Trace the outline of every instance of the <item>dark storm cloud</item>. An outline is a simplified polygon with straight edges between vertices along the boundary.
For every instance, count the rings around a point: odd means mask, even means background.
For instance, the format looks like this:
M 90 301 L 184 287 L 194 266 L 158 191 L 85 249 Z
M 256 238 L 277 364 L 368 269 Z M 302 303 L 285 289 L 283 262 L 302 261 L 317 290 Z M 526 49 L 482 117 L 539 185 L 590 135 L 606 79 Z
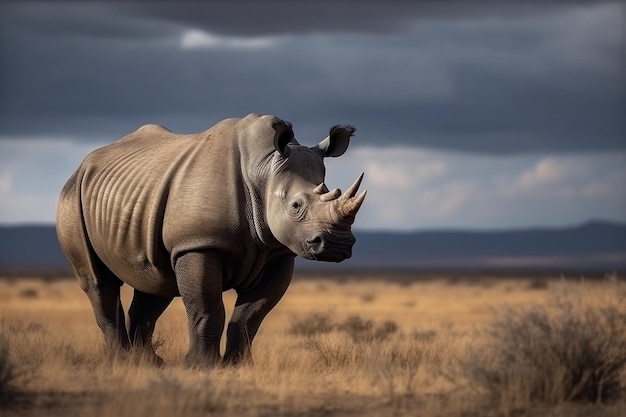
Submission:
M 20 18 L 33 31 L 50 34 L 69 34 L 74 33 L 84 36 L 141 36 L 158 36 L 158 32 L 149 30 L 145 25 L 131 26 L 114 22 L 102 23 L 103 19 L 114 16 L 118 19 L 128 17 L 165 22 L 171 22 L 220 34 L 250 36 L 296 34 L 316 32 L 352 32 L 379 33 L 400 32 L 418 18 L 465 18 L 473 16 L 523 15 L 537 13 L 536 7 L 506 1 L 476 2 L 470 5 L 462 1 L 455 2 L 367 1 L 363 2 L 328 0 L 314 1 L 261 1 L 231 0 L 206 2 L 188 1 L 167 2 L 163 1 L 150 2 L 146 1 L 135 2 L 117 1 L 80 3 L 51 2 L 47 4 L 40 2 L 9 3 L 4 5 L 4 11 Z M 543 13 L 558 9 L 558 4 L 546 4 L 542 9 Z
M 2 2 L 0 6 L 3 16 L 4 36 L 10 36 L 15 32 L 18 36 L 29 33 L 33 33 L 45 36 L 66 37 L 129 39 L 152 39 L 162 37 L 171 33 L 163 22 L 151 22 L 147 20 L 137 24 L 137 18 L 128 16 L 117 12 L 115 3 L 95 2 L 47 2 Z
M 622 112 L 626 111 L 623 78 L 623 34 L 610 15 L 624 10 L 622 4 L 580 5 L 573 3 L 526 6 L 507 4 L 475 6 L 439 6 L 418 2 L 367 3 L 356 8 L 353 3 L 293 3 L 147 3 L 21 4 L 0 5 L 0 136 L 67 136 L 81 140 L 109 140 L 147 122 L 158 122 L 178 131 L 202 130 L 224 117 L 243 115 L 249 112 L 274 113 L 294 122 L 297 134 L 306 142 L 320 138 L 333 123 L 353 123 L 358 127 L 360 144 L 408 144 L 447 149 L 498 153 L 609 150 L 626 148 Z M 238 40 L 265 37 L 266 47 L 238 47 Z M 183 38 L 196 39 L 185 49 Z

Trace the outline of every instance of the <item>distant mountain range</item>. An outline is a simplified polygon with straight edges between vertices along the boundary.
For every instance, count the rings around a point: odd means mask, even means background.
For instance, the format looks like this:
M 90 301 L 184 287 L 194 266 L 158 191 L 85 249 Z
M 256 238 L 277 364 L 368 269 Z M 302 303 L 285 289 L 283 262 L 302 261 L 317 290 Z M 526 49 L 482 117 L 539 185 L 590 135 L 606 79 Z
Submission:
M 297 268 L 301 270 L 330 271 L 388 269 L 442 271 L 446 270 L 483 271 L 587 271 L 606 272 L 626 270 L 626 224 L 596 221 L 577 226 L 562 228 L 542 228 L 496 231 L 437 230 L 402 233 L 355 231 L 357 242 L 353 250 L 353 258 L 340 264 L 329 264 L 298 259 Z M 55 271 L 61 273 L 69 271 L 69 266 L 58 244 L 54 225 L 33 226 L 0 226 L 0 272 L 40 272 Z

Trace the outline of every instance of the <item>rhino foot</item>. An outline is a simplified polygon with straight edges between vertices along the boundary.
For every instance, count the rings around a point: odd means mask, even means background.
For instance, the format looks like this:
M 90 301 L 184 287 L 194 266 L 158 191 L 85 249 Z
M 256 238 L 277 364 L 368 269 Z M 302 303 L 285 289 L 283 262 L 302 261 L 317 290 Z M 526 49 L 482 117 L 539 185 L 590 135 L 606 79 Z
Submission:
M 162 367 L 165 363 L 163 359 L 155 353 L 153 349 L 137 347 L 133 347 L 129 352 L 129 355 L 127 356 L 127 360 L 135 363 L 139 363 L 151 366 Z
M 129 348 L 106 348 L 104 355 L 104 361 L 112 364 L 121 362 L 125 362 L 129 359 L 130 353 Z
M 246 353 L 227 351 L 223 360 L 223 365 L 227 367 L 239 367 L 249 365 L 253 365 L 252 355 L 250 353 L 249 349 L 244 352 Z
M 209 368 L 214 368 L 219 367 L 223 364 L 221 356 L 209 355 L 202 355 L 189 352 L 186 356 L 185 361 L 185 365 L 190 368 L 194 369 Z
M 106 355 L 105 360 L 112 363 L 141 364 L 150 366 L 161 367 L 165 364 L 164 360 L 153 351 L 145 349 L 140 349 L 135 347 L 130 349 L 125 349 L 109 350 Z

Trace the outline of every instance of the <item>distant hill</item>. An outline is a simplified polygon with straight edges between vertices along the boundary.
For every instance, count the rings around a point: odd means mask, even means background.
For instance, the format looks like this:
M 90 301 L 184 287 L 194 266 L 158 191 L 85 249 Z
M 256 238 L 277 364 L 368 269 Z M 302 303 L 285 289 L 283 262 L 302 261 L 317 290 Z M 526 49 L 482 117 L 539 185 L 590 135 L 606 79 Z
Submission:
M 329 264 L 298 259 L 298 268 L 314 270 L 379 269 L 428 270 L 464 270 L 499 271 L 503 270 L 600 271 L 626 270 L 626 224 L 595 221 L 574 227 L 560 228 L 543 228 L 497 231 L 436 231 L 420 231 L 409 233 L 372 232 L 356 231 L 357 242 L 353 251 L 353 258 L 340 264 Z M 69 271 L 69 266 L 58 244 L 54 225 L 38 226 L 0 226 L 0 271 Z
M 345 267 L 359 268 L 457 270 L 596 270 L 626 270 L 626 224 L 595 221 L 578 226 L 561 228 L 541 228 L 495 231 L 434 230 L 409 233 L 358 233 L 353 258 L 345 262 Z
M 58 270 L 70 270 L 69 265 L 58 243 L 55 226 L 51 225 L 30 225 L 26 226 L 0 226 L 0 271 L 17 271 L 21 270 L 36 271 L 44 271 L 49 269 Z

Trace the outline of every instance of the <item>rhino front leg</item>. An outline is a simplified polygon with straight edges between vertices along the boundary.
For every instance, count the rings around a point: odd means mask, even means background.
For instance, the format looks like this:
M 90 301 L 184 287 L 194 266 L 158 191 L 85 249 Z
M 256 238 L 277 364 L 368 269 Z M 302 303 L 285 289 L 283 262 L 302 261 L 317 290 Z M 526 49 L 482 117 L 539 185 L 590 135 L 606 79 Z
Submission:
M 224 361 L 229 364 L 238 364 L 242 362 L 251 360 L 251 350 L 252 342 L 264 318 L 281 299 L 290 284 L 293 273 L 294 256 L 286 256 L 268 263 L 264 268 L 260 281 L 251 291 L 239 291 L 233 314 L 227 329 L 227 341 Z
M 152 342 L 152 337 L 157 320 L 171 302 L 173 298 L 163 297 L 145 293 L 135 289 L 132 302 L 129 310 L 130 328 L 130 341 L 133 346 L 140 349 L 146 354 L 148 359 L 159 365 L 164 362 L 155 352 Z
M 185 307 L 188 319 L 190 344 L 186 360 L 189 365 L 207 365 L 212 366 L 218 363 L 220 359 L 220 341 L 224 326 L 225 314 L 222 296 L 223 285 L 222 266 L 219 255 L 213 252 L 189 252 L 176 259 L 175 270 L 178 287 Z

